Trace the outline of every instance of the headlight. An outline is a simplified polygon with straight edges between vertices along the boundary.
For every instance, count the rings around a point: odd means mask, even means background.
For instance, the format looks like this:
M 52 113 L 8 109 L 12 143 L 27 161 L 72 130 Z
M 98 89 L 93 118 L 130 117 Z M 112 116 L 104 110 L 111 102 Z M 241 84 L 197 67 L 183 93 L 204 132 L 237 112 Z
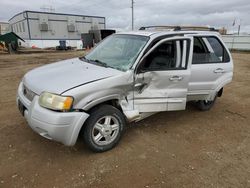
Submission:
M 67 96 L 63 96 L 50 93 L 46 92 L 44 92 L 40 95 L 39 100 L 39 104 L 43 107 L 54 110 L 58 110 L 67 111 L 71 109 L 73 102 L 73 97 Z

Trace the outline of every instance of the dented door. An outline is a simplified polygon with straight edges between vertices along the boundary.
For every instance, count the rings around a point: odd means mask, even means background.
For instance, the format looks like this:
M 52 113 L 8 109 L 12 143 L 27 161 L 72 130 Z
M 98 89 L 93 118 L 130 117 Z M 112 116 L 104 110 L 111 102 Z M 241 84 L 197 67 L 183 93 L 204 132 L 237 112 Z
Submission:
M 148 53 L 143 57 L 136 71 L 135 77 L 134 88 L 134 108 L 140 112 L 156 112 L 163 111 L 180 110 L 185 109 L 186 105 L 187 92 L 188 84 L 190 77 L 190 66 L 191 62 L 192 52 L 193 39 L 190 37 L 174 37 L 172 38 L 164 39 L 160 41 L 150 49 Z

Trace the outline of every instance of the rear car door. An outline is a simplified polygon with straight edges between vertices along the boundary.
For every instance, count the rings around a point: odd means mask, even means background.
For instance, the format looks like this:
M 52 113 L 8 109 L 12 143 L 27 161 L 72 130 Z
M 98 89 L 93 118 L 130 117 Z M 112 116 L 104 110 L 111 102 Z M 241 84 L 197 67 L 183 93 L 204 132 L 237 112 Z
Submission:
M 151 48 L 145 55 L 140 62 L 136 69 L 134 83 L 134 108 L 140 112 L 155 112 L 171 110 L 180 110 L 185 109 L 186 105 L 187 90 L 191 72 L 190 70 L 192 53 L 193 37 L 171 37 L 173 38 L 164 39 L 160 41 Z
M 220 38 L 215 35 L 193 35 L 194 37 L 193 57 L 191 69 L 191 76 L 189 85 L 188 90 L 188 94 L 191 101 L 196 99 L 202 100 L 212 100 L 216 92 L 232 80 L 233 70 L 233 63 L 229 53 Z

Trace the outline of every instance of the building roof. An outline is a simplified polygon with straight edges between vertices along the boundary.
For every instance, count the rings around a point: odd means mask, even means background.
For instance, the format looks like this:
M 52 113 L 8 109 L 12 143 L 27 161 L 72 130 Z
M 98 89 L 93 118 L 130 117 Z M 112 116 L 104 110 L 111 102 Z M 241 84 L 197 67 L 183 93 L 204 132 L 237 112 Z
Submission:
M 100 18 L 104 18 L 105 20 L 105 17 L 97 16 L 84 15 L 74 14 L 59 13 L 53 12 L 49 12 L 35 11 L 25 10 L 25 11 L 15 14 L 14 16 L 9 19 L 9 21 L 13 19 L 15 17 L 21 14 L 26 13 L 31 13 L 46 14 L 61 15 L 70 16 L 74 16 L 89 17 Z

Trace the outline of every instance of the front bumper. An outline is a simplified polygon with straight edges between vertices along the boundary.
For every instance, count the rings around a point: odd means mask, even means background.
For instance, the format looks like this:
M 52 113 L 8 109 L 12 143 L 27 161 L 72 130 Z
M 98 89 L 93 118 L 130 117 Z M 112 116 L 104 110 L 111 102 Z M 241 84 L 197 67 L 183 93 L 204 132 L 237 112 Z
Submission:
M 24 107 L 24 114 L 23 114 L 29 125 L 33 130 L 42 136 L 48 139 L 57 141 L 62 143 L 65 145 L 70 146 L 74 145 L 77 139 L 82 126 L 86 120 L 89 116 L 89 114 L 82 112 L 57 112 L 41 107 L 38 103 L 39 96 L 35 96 L 31 102 L 23 95 L 23 85 L 21 82 L 18 89 L 17 102 L 20 102 Z

